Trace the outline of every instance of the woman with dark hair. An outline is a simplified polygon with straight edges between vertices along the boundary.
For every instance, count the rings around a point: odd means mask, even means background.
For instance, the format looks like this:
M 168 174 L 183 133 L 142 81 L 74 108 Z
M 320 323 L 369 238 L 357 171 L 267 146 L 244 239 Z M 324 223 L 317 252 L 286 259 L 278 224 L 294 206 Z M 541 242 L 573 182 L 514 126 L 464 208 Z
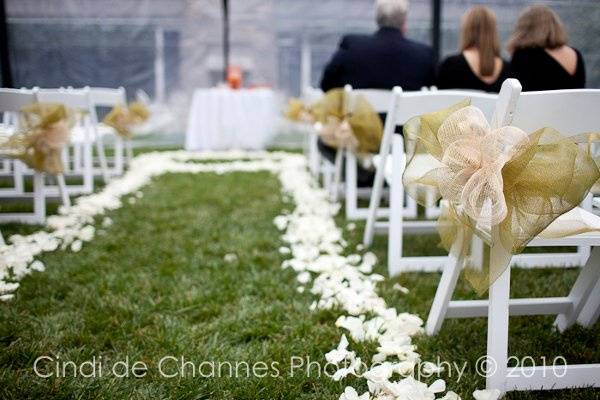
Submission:
M 496 17 L 492 10 L 483 6 L 477 6 L 471 8 L 464 16 L 461 28 L 460 53 L 446 58 L 439 67 L 436 85 L 440 89 L 470 89 L 491 92 L 499 92 L 502 83 L 508 76 L 508 64 L 500 58 L 500 43 L 496 25 Z
M 585 88 L 585 71 L 583 58 L 580 52 L 568 45 L 568 36 L 560 19 L 556 13 L 546 6 L 539 5 L 526 8 L 518 19 L 513 33 L 507 44 L 508 51 L 512 54 L 511 67 L 511 75 L 520 81 L 524 90 L 528 91 Z

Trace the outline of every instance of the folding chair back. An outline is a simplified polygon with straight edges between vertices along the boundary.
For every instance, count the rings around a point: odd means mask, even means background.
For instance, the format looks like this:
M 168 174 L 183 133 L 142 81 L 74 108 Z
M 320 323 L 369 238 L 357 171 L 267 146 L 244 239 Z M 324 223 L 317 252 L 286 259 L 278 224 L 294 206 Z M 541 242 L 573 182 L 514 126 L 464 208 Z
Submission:
M 107 88 L 91 87 L 90 92 L 93 109 L 91 116 L 94 129 L 96 133 L 96 138 L 102 173 L 106 180 L 109 175 L 118 176 L 122 174 L 124 167 L 124 144 L 122 139 L 119 135 L 114 136 L 114 130 L 106 125 L 100 123 L 98 116 L 98 107 L 113 107 L 117 105 L 123 105 L 127 104 L 126 90 L 122 87 L 116 88 Z M 109 135 L 114 137 L 114 155 L 111 160 L 113 165 L 109 168 L 107 158 L 104 152 L 104 146 L 103 137 Z M 131 148 L 128 140 L 128 150 L 131 154 Z
M 375 89 L 354 89 L 348 85 L 344 88 L 347 92 L 348 104 L 348 111 L 352 111 L 355 105 L 356 99 L 357 97 L 361 96 L 365 98 L 377 113 L 388 113 L 393 92 L 391 90 Z
M 4 116 L 2 121 L 4 130 L 9 133 L 16 128 L 19 122 L 18 114 L 23 107 L 33 103 L 36 101 L 35 90 L 3 88 L 2 88 L 0 90 L 0 112 Z
M 91 101 L 95 107 L 112 107 L 118 104 L 122 104 L 123 105 L 127 103 L 126 94 L 124 87 L 114 88 L 105 88 L 91 87 L 89 89 L 90 93 Z
M 34 173 L 33 184 L 33 193 L 25 193 L 24 184 L 24 177 L 25 165 L 17 160 L 9 160 L 7 159 L 3 161 L 3 174 L 12 175 L 14 183 L 13 187 L 0 189 L 0 197 L 33 197 L 33 212 L 29 213 L 3 213 L 0 217 L 0 221 L 7 222 L 34 223 L 43 223 L 46 216 L 45 198 L 43 176 L 41 173 Z M 20 120 L 18 115 L 22 108 L 37 101 L 36 90 L 18 89 L 10 89 L 4 88 L 0 90 L 0 113 L 3 113 L 3 123 L 6 135 L 10 135 L 18 131 Z
M 456 90 L 437 90 L 435 91 L 425 91 L 405 92 L 398 98 L 397 105 L 395 125 L 404 125 L 407 121 L 416 116 L 437 111 L 450 106 L 466 99 L 471 99 L 471 104 L 481 109 L 487 118 L 491 118 L 494 111 L 498 95 L 474 91 Z
M 18 112 L 25 106 L 34 103 L 36 100 L 35 90 L 20 89 L 0 88 L 0 112 Z
M 94 139 L 92 130 L 91 117 L 94 111 L 91 100 L 90 92 L 89 88 L 77 89 L 60 89 L 38 89 L 36 94 L 39 102 L 60 103 L 71 109 L 85 112 L 77 119 L 78 124 L 75 128 L 74 132 L 78 132 L 71 135 L 72 154 L 72 158 L 68 148 L 63 152 L 63 161 L 65 162 L 66 174 L 71 174 L 83 176 L 83 185 L 67 185 L 67 191 L 72 194 L 87 194 L 93 192 L 93 163 L 92 144 Z M 52 188 L 48 188 L 48 191 L 52 192 Z M 76 134 L 81 131 L 81 135 Z
M 459 90 L 445 90 L 404 92 L 399 88 L 395 88 L 389 112 L 379 157 L 380 166 L 377 170 L 363 240 L 364 246 L 369 246 L 372 242 L 376 227 L 388 230 L 388 271 L 391 277 L 403 271 L 415 270 L 424 271 L 440 270 L 446 264 L 446 257 L 403 257 L 402 240 L 404 231 L 415 233 L 435 232 L 436 224 L 434 220 L 440 213 L 439 207 L 428 207 L 425 211 L 426 221 L 404 221 L 405 218 L 415 218 L 417 213 L 416 203 L 411 199 L 406 199 L 402 183 L 402 177 L 406 160 L 403 137 L 393 134 L 397 125 L 403 125 L 412 118 L 424 114 L 436 111 L 450 106 L 466 99 L 471 99 L 471 104 L 480 108 L 488 118 L 492 118 L 498 97 L 497 95 L 480 92 Z M 384 175 L 390 150 L 392 151 L 391 174 L 388 178 L 391 188 L 389 218 L 388 222 L 377 222 L 377 218 L 380 211 L 381 192 L 383 187 Z M 406 201 L 407 207 L 402 207 Z
M 92 106 L 89 87 L 80 90 L 58 89 L 37 89 L 37 98 L 39 102 L 60 103 L 69 108 L 91 112 Z
M 358 188 L 358 179 L 357 175 L 358 165 L 356 156 L 350 150 L 346 151 L 345 180 L 344 188 L 345 194 L 345 210 L 346 218 L 350 220 L 366 219 L 368 212 L 368 208 L 358 208 L 358 198 L 369 198 L 372 192 L 371 188 Z M 347 99 L 346 107 L 347 111 L 351 113 L 356 105 L 356 102 L 359 97 L 363 98 L 370 104 L 374 111 L 380 114 L 389 114 L 393 93 L 391 90 L 373 89 L 353 89 L 350 85 L 346 85 L 344 89 L 346 93 L 345 99 Z M 381 210 L 383 216 L 387 216 L 387 210 Z
M 600 89 L 576 89 L 566 90 L 527 92 L 520 95 L 513 119 L 512 124 L 530 133 L 544 127 L 552 127 L 564 135 L 569 136 L 585 133 L 598 132 L 600 127 Z M 535 256 L 518 256 L 519 260 L 526 266 L 533 266 L 532 262 L 538 265 L 562 265 L 569 266 L 584 265 L 590 254 L 589 246 L 579 246 L 577 253 L 541 254 Z M 592 212 L 592 196 L 590 195 L 581 206 L 585 209 Z
M 600 128 L 600 89 L 577 89 L 575 90 L 567 90 L 528 92 L 522 93 L 518 101 L 518 105 L 513 120 L 512 125 L 516 126 L 529 133 L 544 127 L 551 127 L 556 129 L 564 135 L 570 136 L 582 133 L 597 132 Z
M 22 108 L 36 102 L 35 90 L 2 88 L 0 91 L 0 112 L 3 116 L 1 130 L 3 136 L 8 136 L 18 131 L 20 122 L 19 113 Z M 13 187 L 0 188 L 0 196 L 16 196 L 24 194 L 23 172 L 24 166 L 21 162 L 3 158 L 1 175 L 13 180 Z

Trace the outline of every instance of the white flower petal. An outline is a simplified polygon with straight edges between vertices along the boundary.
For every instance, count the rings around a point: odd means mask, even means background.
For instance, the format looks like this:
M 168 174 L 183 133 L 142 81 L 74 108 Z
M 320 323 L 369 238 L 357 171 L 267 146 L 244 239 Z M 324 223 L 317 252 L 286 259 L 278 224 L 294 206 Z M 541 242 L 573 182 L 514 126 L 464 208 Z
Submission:
M 498 400 L 500 397 L 502 393 L 498 389 L 486 390 L 477 390 L 473 392 L 473 396 L 475 400 Z

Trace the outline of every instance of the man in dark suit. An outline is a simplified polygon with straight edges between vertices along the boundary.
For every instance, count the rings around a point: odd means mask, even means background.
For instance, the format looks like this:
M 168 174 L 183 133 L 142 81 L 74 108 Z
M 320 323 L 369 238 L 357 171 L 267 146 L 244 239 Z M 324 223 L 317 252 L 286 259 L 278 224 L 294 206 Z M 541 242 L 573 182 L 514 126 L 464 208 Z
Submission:
M 376 20 L 380 30 L 370 35 L 347 35 L 343 37 L 338 49 L 326 67 L 321 82 L 321 88 L 325 91 L 349 84 L 358 89 L 364 88 L 391 89 L 395 86 L 400 86 L 404 90 L 419 90 L 425 86 L 430 86 L 434 83 L 435 67 L 435 58 L 432 50 L 429 46 L 409 40 L 404 35 L 406 28 L 406 17 L 408 9 L 408 0 L 376 0 Z M 358 182 L 359 186 L 367 186 L 372 183 L 373 173 L 359 168 Z M 319 141 L 319 149 L 326 158 L 333 162 L 336 150 Z

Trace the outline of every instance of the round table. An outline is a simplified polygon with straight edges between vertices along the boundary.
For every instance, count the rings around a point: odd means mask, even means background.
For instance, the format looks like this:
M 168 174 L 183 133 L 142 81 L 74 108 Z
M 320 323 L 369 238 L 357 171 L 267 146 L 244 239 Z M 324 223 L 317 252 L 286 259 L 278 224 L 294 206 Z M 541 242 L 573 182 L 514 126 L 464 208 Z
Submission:
M 222 150 L 235 149 L 256 150 L 263 149 L 275 133 L 276 122 L 277 118 L 275 93 L 269 89 L 249 89 L 233 90 L 226 88 L 195 89 L 189 116 L 186 137 L 185 149 L 195 151 Z

